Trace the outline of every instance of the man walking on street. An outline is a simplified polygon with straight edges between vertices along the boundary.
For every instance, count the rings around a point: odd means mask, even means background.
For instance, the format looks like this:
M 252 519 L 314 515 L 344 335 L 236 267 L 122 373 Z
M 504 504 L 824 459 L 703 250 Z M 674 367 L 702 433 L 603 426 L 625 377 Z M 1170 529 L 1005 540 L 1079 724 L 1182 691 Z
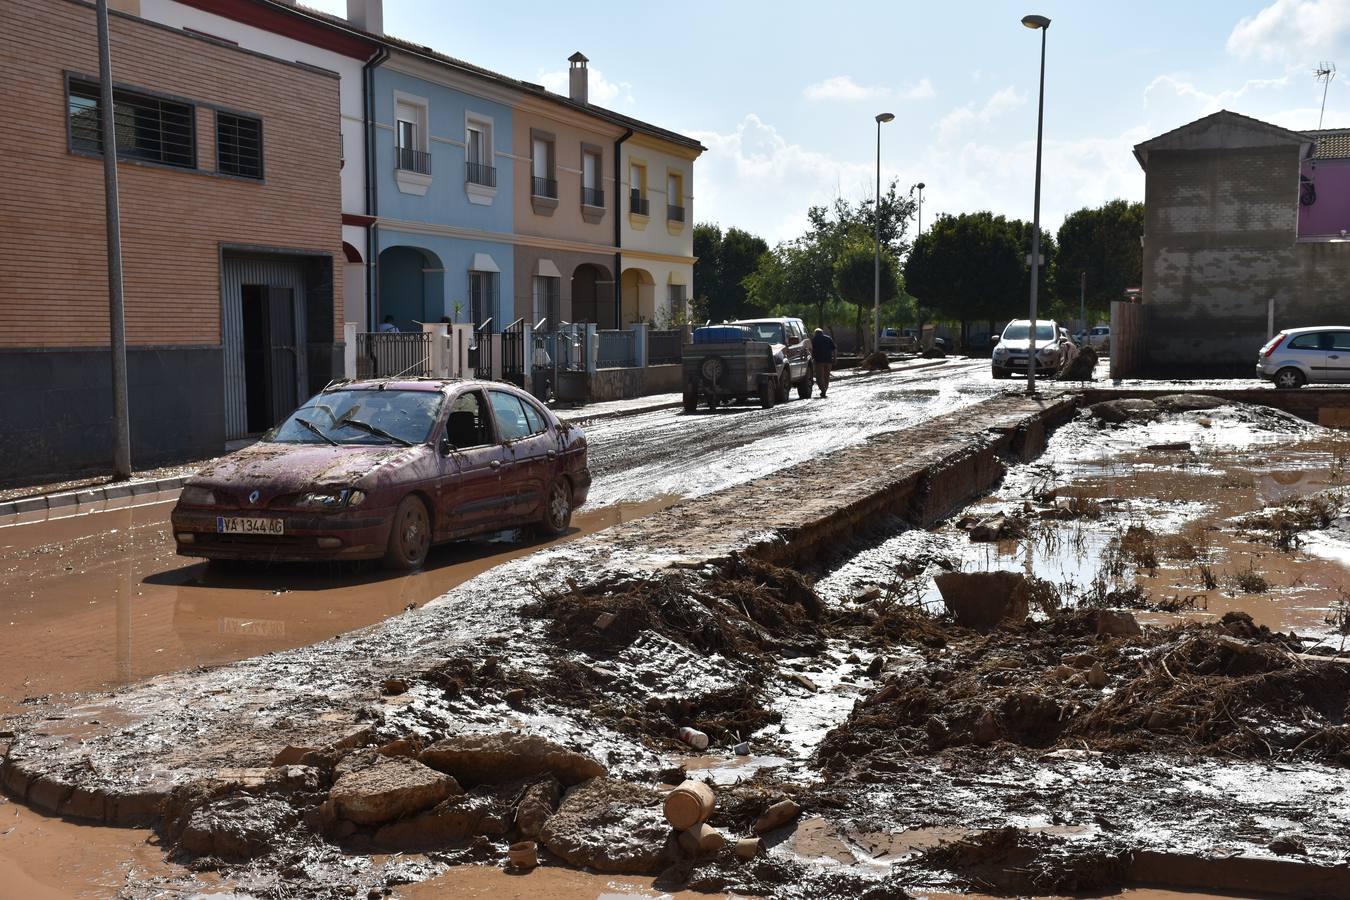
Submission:
M 820 389 L 820 397 L 825 398 L 827 394 L 832 366 L 835 354 L 835 344 L 831 337 L 820 328 L 816 328 L 811 339 L 811 344 L 815 370 L 815 377 Z

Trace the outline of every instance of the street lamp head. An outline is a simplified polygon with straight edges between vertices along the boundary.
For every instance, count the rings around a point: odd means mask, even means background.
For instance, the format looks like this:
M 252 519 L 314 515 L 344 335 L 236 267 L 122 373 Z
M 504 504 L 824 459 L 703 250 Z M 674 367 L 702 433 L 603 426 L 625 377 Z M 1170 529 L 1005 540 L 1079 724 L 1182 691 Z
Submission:
M 921 191 L 925 189 L 926 188 L 926 184 L 922 182 L 921 182 L 917 184 L 917 189 Z
M 1051 20 L 1044 16 L 1034 14 L 1025 16 L 1020 20 L 1025 27 L 1032 29 L 1048 29 Z
M 875 116 L 877 123 L 888 123 L 894 120 L 895 117 L 893 113 L 882 113 Z

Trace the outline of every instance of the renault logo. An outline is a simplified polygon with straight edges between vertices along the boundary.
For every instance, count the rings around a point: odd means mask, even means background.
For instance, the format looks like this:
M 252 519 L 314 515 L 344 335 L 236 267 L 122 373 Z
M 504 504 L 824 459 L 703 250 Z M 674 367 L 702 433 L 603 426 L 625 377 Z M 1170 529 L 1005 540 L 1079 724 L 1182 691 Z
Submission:
M 256 504 L 260 498 L 260 494 L 259 490 L 255 489 L 249 494 L 248 498 L 249 504 Z

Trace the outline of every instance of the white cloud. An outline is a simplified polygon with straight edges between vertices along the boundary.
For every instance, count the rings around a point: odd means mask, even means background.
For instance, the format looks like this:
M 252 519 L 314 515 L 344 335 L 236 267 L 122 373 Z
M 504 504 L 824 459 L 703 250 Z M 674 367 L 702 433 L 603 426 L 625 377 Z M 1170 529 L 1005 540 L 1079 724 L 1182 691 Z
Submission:
M 803 91 L 804 98 L 813 101 L 826 101 L 855 102 L 867 100 L 877 100 L 892 97 L 904 100 L 928 99 L 935 95 L 935 91 L 929 79 L 925 77 L 914 83 L 905 85 L 897 90 L 881 85 L 866 86 L 857 83 L 849 76 L 841 75 L 831 77 L 807 86 Z
M 631 107 L 635 105 L 632 86 L 629 82 L 612 82 L 605 78 L 601 70 L 592 67 L 588 69 L 588 97 L 590 102 L 601 106 L 612 107 L 618 106 Z M 540 70 L 535 79 L 549 91 L 567 96 L 570 90 L 569 69 L 548 71 Z
M 1344 51 L 1350 43 L 1350 3 L 1345 0 L 1276 0 L 1252 16 L 1242 18 L 1233 29 L 1227 41 L 1227 51 L 1243 59 L 1258 57 L 1265 60 L 1288 60 L 1310 65 L 1318 55 L 1331 55 L 1337 50 Z
M 1160 97 L 1168 99 L 1173 97 L 1195 102 L 1202 113 L 1208 113 L 1223 109 L 1233 109 L 1240 112 L 1238 101 L 1246 99 L 1248 95 L 1260 91 L 1279 91 L 1290 85 L 1291 72 L 1287 71 L 1280 78 L 1250 79 L 1237 88 L 1210 93 L 1203 91 L 1193 83 L 1177 76 L 1169 75 L 1158 75 L 1145 89 L 1144 96 L 1146 106 Z
M 947 141 L 954 139 L 970 124 L 986 124 L 994 118 L 1026 103 L 1027 99 L 1026 94 L 1018 94 L 1014 87 L 1008 86 L 994 93 L 982 106 L 978 107 L 972 102 L 954 109 L 942 118 L 935 126 L 941 139 Z

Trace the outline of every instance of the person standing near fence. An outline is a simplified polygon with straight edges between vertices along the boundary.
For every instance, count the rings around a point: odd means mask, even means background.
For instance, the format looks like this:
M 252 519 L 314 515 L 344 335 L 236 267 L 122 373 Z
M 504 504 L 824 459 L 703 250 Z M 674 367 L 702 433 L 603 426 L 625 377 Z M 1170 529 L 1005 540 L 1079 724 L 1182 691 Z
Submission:
M 400 333 L 394 321 L 393 315 L 386 315 L 382 323 L 379 325 L 378 330 L 381 333 Z
M 833 362 L 835 357 L 835 344 L 832 338 L 820 328 L 816 328 L 811 339 L 812 356 L 814 363 L 816 381 L 820 389 L 820 398 L 825 398 L 828 390 Z

